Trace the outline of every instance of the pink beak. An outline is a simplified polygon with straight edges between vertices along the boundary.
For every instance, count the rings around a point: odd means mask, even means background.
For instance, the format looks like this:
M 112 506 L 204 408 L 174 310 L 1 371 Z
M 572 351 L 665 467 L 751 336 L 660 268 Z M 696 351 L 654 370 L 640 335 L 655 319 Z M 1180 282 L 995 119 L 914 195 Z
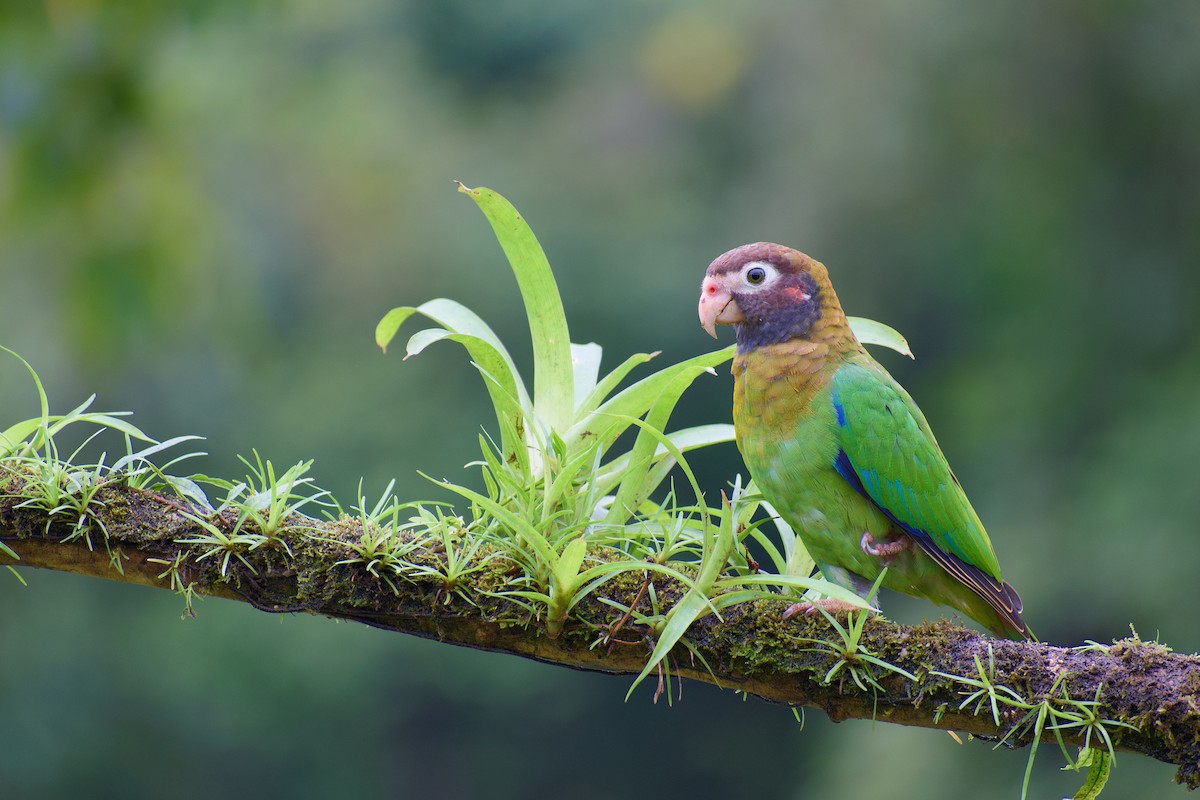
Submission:
M 729 291 L 717 280 L 711 276 L 707 276 L 702 283 L 698 311 L 699 318 L 703 328 L 712 338 L 717 338 L 716 324 L 735 324 L 744 320 L 740 309 Z

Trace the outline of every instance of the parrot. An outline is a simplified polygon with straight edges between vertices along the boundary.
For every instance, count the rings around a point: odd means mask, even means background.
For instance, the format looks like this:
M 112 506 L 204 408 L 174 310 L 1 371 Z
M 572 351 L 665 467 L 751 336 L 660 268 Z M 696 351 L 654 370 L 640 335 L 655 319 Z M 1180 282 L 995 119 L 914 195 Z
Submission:
M 702 282 L 698 311 L 702 327 L 716 339 L 716 325 L 732 325 L 736 332 L 733 412 L 736 443 L 755 485 L 777 514 L 796 531 L 824 578 L 867 599 L 881 573 L 886 588 L 958 610 L 1001 638 L 1031 639 L 1018 593 L 1003 580 L 993 545 L 916 403 L 882 366 L 869 355 L 853 333 L 822 263 L 790 247 L 761 241 L 734 248 L 712 261 Z M 827 598 L 788 607 L 783 619 L 822 608 L 832 613 L 847 613 L 853 605 Z

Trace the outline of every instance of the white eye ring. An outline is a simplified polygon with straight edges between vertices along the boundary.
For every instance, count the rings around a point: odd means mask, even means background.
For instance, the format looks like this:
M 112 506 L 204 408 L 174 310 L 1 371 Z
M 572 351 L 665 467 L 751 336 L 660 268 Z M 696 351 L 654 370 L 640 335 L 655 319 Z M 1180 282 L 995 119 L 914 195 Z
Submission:
M 772 265 L 762 262 L 749 262 L 744 268 L 742 273 L 744 281 L 749 285 L 753 287 L 761 287 L 774 277 L 776 272 Z

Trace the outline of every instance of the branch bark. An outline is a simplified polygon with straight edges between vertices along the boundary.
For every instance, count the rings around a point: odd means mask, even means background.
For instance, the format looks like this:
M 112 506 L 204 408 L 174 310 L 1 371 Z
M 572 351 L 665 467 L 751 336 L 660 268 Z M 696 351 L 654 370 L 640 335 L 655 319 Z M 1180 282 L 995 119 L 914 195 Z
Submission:
M 699 620 L 686 635 L 692 652 L 678 646 L 669 663 L 672 674 L 738 690 L 774 702 L 822 708 L 834 721 L 858 718 L 962 732 L 1023 747 L 1033 739 L 1027 711 L 1000 704 L 995 715 L 985 693 L 963 704 L 975 688 L 948 675 L 979 681 L 982 667 L 992 685 L 1007 687 L 1032 705 L 1046 701 L 1059 708 L 1091 708 L 1120 750 L 1140 753 L 1178 766 L 1177 780 L 1193 789 L 1200 784 L 1200 659 L 1132 638 L 1107 647 L 1065 648 L 1036 643 L 995 640 L 943 621 L 910 628 L 877 617 L 867 621 L 857 653 L 868 653 L 917 677 L 917 682 L 836 651 L 841 638 L 821 617 L 780 622 L 785 601 L 754 600 Z M 160 588 L 190 587 L 195 593 L 241 601 L 271 613 L 308 612 L 469 647 L 498 651 L 583 670 L 635 674 L 645 665 L 652 642 L 648 631 L 621 621 L 621 614 L 595 596 L 599 593 L 625 606 L 649 606 L 643 580 L 623 574 L 577 605 L 560 636 L 551 637 L 526 609 L 486 591 L 503 585 L 506 565 L 498 558 L 453 586 L 433 577 L 384 581 L 348 559 L 362 531 L 360 521 L 349 518 L 327 522 L 296 516 L 273 545 L 236 553 L 222 573 L 219 555 L 203 556 L 203 549 L 179 542 L 204 533 L 187 508 L 173 499 L 115 483 L 102 486 L 89 507 L 90 525 L 19 505 L 10 478 L 0 478 L 0 539 L 19 555 L 18 563 L 0 553 L 0 562 L 76 573 Z M 682 588 L 655 576 L 655 595 L 665 608 L 682 596 Z M 869 670 L 883 690 L 856 686 L 851 669 Z M 1083 744 L 1086 727 L 1060 730 L 1066 743 Z M 409 556 L 441 565 L 445 555 L 430 549 Z M 223 514 L 211 524 L 232 533 L 237 519 Z M 840 659 L 845 662 L 831 681 L 823 680 Z

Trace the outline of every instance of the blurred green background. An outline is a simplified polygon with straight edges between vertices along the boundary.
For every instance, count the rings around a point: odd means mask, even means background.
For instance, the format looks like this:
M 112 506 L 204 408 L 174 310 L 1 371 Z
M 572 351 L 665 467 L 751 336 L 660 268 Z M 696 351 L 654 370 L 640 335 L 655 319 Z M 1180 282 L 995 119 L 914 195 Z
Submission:
M 406 364 L 373 346 L 373 325 L 389 307 L 449 295 L 484 314 L 529 368 L 519 295 L 485 220 L 450 180 L 497 188 L 527 216 L 555 266 L 576 340 L 602 343 L 610 366 L 630 352 L 660 349 L 673 361 L 713 347 L 694 317 L 698 285 L 707 262 L 731 246 L 764 238 L 794 245 L 828 263 L 847 311 L 892 323 L 909 337 L 919 360 L 880 355 L 922 405 L 976 506 L 1041 638 L 1066 645 L 1139 633 L 1185 651 L 1199 650 L 1200 483 L 1200 6 L 1193 1 L 978 5 L 935 0 L 908 3 L 758 0 L 739 4 L 466 0 L 199 2 L 48 1 L 0 4 L 0 341 L 34 363 L 60 412 L 96 392 L 103 410 L 128 409 L 151 435 L 204 434 L 210 456 L 186 468 L 234 477 L 252 447 L 280 465 L 314 457 L 317 481 L 348 502 L 361 476 L 369 493 L 396 477 L 401 496 L 443 498 L 415 472 L 460 478 L 490 413 L 481 383 L 460 350 L 445 344 Z M 28 589 L 0 574 L 0 794 L 6 798 L 348 796 L 469 798 L 682 796 L 1015 798 L 1026 757 L 927 731 L 829 721 L 812 711 L 803 730 L 785 709 L 690 683 L 674 708 L 651 704 L 649 689 L 623 703 L 629 679 L 583 674 L 308 617 L 274 617 L 211 599 L 187 622 L 173 594 L 27 570 Z M 1167 765 L 1122 754 L 1109 791 L 1115 797 L 1182 797 Z M 704 378 L 677 413 L 677 425 L 729 420 L 730 378 Z M 0 424 L 36 414 L 34 389 L 15 361 L 0 363 Z M 1070 795 L 1079 782 L 1048 748 L 1035 771 L 1034 797 Z M 706 488 L 715 493 L 742 467 L 732 445 L 696 458 Z M 910 622 L 941 611 L 892 597 L 889 612 Z

